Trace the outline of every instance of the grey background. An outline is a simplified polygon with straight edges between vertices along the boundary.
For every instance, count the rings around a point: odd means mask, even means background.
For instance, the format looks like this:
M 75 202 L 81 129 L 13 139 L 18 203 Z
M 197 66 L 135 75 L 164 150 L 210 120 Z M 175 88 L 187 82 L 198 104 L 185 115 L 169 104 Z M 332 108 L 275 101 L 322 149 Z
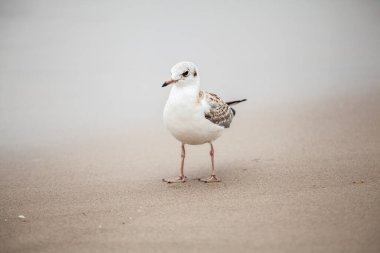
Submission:
M 202 88 L 216 93 L 226 100 L 242 98 L 248 98 L 249 102 L 237 110 L 245 113 L 256 107 L 274 104 L 283 104 L 334 95 L 342 95 L 360 92 L 380 84 L 380 1 L 360 1 L 13 1 L 0 1 L 0 147 L 5 149 L 56 144 L 75 138 L 129 132 L 138 126 L 163 128 L 161 120 L 162 110 L 170 89 L 161 89 L 161 83 L 170 76 L 170 69 L 177 61 L 188 60 L 197 64 L 200 70 Z

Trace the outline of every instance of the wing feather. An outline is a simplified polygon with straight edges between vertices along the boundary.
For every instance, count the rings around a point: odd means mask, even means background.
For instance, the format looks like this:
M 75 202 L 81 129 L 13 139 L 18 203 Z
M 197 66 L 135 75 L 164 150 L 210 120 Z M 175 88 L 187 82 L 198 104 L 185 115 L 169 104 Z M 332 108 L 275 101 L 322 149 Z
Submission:
M 202 103 L 206 103 L 207 110 L 205 110 L 205 118 L 212 122 L 213 123 L 226 128 L 229 128 L 230 125 L 234 116 L 234 112 L 233 112 L 232 108 L 215 94 L 206 92 L 204 91 L 200 91 L 199 94 L 199 98 Z

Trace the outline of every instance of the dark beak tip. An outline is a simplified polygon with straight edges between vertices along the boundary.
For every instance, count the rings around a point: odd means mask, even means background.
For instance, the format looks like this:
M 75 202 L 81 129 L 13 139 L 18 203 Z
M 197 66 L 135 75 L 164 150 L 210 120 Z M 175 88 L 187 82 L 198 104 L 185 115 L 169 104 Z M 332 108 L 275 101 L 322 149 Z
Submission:
M 169 84 L 165 82 L 165 83 L 162 84 L 162 87 L 165 87 Z

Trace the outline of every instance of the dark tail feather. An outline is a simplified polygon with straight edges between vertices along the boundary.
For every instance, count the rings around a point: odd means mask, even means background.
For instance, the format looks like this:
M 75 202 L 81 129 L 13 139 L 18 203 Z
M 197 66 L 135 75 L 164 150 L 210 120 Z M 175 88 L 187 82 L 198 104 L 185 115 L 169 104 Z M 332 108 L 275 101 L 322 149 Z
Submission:
M 242 102 L 246 101 L 248 99 L 241 99 L 243 100 L 239 100 L 227 102 L 225 103 L 230 106 L 235 105 Z
M 236 111 L 232 108 L 230 108 L 232 111 L 234 117 L 236 115 Z
M 248 99 L 241 99 L 243 100 L 239 100 L 227 102 L 225 103 L 230 106 L 235 105 L 242 102 L 246 101 Z M 231 107 L 230 109 L 231 109 L 234 116 L 236 115 L 236 111 Z

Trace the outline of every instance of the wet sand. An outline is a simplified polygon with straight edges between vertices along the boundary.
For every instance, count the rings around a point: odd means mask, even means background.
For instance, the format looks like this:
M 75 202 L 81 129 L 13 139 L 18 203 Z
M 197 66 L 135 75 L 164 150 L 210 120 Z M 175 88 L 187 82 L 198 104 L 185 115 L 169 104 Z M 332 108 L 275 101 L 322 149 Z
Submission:
M 249 110 L 242 106 L 237 108 L 237 115 L 230 129 L 215 143 L 217 173 L 223 181 L 217 184 L 205 184 L 196 180 L 210 173 L 210 164 L 207 145 L 188 147 L 185 171 L 190 180 L 184 184 L 164 184 L 160 178 L 178 175 L 180 156 L 180 144 L 169 135 L 160 121 L 155 126 L 146 125 L 135 131 L 113 133 L 92 139 L 71 141 L 63 145 L 14 151 L 2 150 L 0 154 L 0 252 L 256 252 L 380 252 L 380 92 L 373 92 L 360 95 L 326 99 L 303 103 L 272 106 Z

